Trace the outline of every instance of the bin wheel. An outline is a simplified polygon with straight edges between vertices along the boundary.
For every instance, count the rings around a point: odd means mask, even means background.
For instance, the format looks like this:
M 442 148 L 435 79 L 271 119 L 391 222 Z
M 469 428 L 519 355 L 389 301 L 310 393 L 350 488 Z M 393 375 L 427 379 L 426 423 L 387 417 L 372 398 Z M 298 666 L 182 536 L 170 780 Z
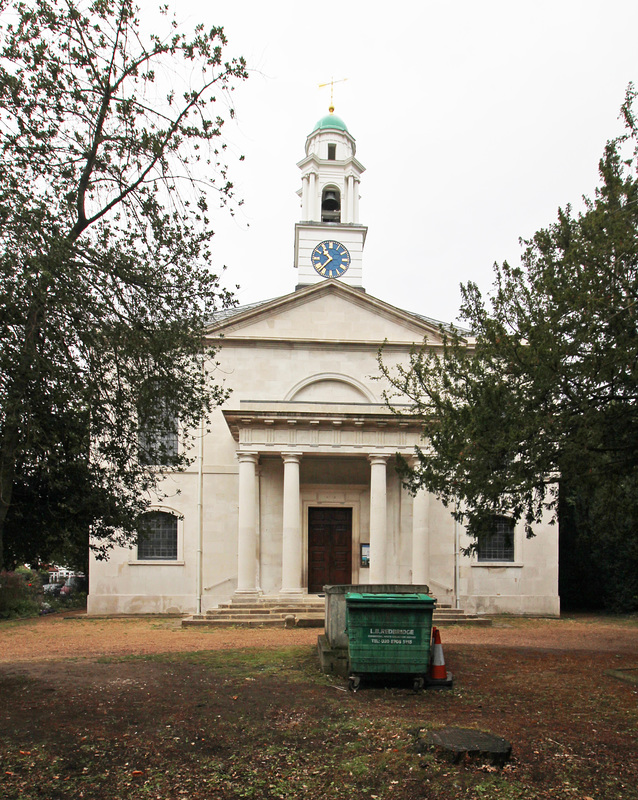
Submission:
M 360 685 L 361 680 L 360 676 L 349 676 L 349 688 L 352 692 L 356 692 Z
M 423 676 L 419 676 L 414 679 L 413 685 L 413 689 L 415 693 L 417 693 L 421 691 L 424 687 L 425 682 Z

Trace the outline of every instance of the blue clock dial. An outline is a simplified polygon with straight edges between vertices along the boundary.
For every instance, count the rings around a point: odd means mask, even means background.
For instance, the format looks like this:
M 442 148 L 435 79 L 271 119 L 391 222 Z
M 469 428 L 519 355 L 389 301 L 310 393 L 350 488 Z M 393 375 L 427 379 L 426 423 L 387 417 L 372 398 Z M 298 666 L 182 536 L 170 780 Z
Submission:
M 321 275 L 326 278 L 337 278 L 343 275 L 350 265 L 350 255 L 346 247 L 342 244 L 336 241 L 324 241 L 315 246 L 312 252 L 311 259 L 314 269 Z

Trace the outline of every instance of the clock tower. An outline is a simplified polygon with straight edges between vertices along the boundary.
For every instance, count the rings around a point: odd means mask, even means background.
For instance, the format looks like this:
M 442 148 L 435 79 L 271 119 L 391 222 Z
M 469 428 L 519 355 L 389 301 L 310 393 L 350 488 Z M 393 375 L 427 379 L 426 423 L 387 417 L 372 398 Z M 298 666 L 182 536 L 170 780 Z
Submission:
M 365 168 L 355 157 L 356 145 L 343 120 L 336 116 L 331 105 L 330 113 L 321 119 L 307 138 L 305 147 L 306 157 L 297 164 L 302 174 L 302 187 L 298 193 L 301 197 L 302 221 L 295 225 L 295 266 L 298 270 L 297 289 L 334 277 L 356 288 L 362 288 L 362 258 L 367 228 L 359 223 L 359 180 Z

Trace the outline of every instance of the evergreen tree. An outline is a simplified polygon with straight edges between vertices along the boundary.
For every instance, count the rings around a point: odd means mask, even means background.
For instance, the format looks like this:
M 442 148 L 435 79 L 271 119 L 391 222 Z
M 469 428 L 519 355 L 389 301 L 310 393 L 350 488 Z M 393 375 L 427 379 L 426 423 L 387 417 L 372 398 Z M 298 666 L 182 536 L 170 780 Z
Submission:
M 589 542 L 596 557 L 606 559 L 608 605 L 638 608 L 638 586 L 617 585 L 621 575 L 638 572 L 638 534 L 634 523 L 638 501 L 638 131 L 632 109 L 636 93 L 630 85 L 622 111 L 626 132 L 608 143 L 599 164 L 600 185 L 581 213 L 568 207 L 559 211 L 557 221 L 525 242 L 520 266 L 495 266 L 496 284 L 487 300 L 473 282 L 462 287 L 461 319 L 472 331 L 444 330 L 444 345 L 439 351 L 427 344 L 412 353 L 408 364 L 393 370 L 381 364 L 394 389 L 386 395 L 389 402 L 408 401 L 424 422 L 427 444 L 419 450 L 416 468 L 404 464 L 404 480 L 414 489 L 424 486 L 456 509 L 454 513 L 473 536 L 480 538 L 493 514 L 524 521 L 529 536 L 547 508 L 556 516 L 560 493 L 583 542 Z

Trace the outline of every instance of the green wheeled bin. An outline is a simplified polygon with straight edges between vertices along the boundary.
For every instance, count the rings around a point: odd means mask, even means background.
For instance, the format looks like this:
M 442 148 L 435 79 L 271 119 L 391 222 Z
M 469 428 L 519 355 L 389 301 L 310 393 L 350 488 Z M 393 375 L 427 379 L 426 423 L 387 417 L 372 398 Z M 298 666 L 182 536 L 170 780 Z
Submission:
M 429 667 L 432 620 L 435 600 L 427 594 L 390 594 L 353 592 L 346 594 L 346 631 L 348 636 L 350 668 L 349 685 L 355 692 L 362 678 L 383 675 L 412 677 L 415 692 L 423 687 Z

